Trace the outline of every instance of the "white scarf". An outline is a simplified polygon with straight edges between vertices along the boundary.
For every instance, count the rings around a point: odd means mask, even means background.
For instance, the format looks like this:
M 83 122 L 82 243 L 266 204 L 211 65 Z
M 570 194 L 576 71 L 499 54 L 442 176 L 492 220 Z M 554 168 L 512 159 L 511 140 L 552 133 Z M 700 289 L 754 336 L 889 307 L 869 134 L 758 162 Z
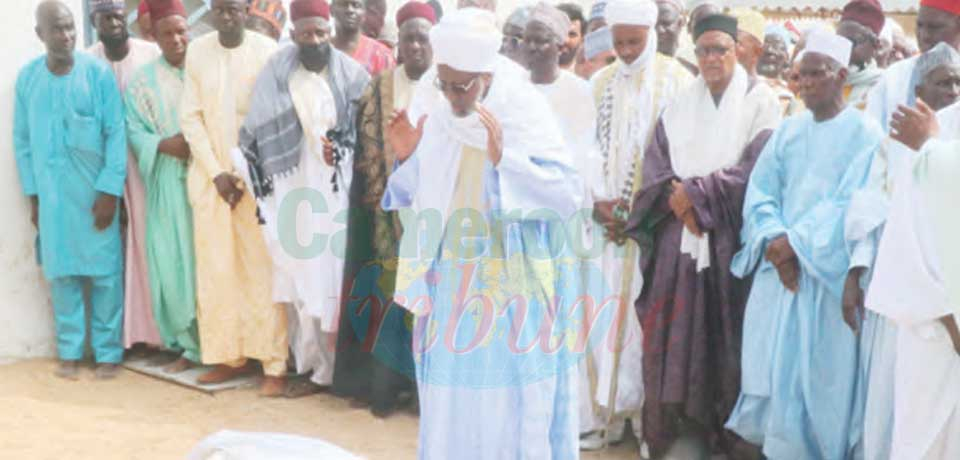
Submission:
M 706 175 L 718 170 L 732 166 L 738 162 L 743 149 L 755 134 L 751 128 L 756 110 L 743 110 L 747 104 L 746 97 L 749 81 L 745 71 L 738 64 L 733 76 L 718 105 L 702 77 L 698 77 L 689 89 L 685 92 L 664 112 L 663 121 L 669 143 L 669 151 L 672 168 L 679 178 L 684 179 Z M 697 272 L 710 266 L 709 234 L 698 237 L 684 227 L 681 238 L 681 253 L 687 254 L 697 262 Z
M 604 175 L 605 187 L 610 199 L 625 198 L 628 202 L 632 197 L 637 162 L 642 162 L 653 119 L 651 113 L 654 108 L 654 87 L 656 83 L 653 66 L 656 56 L 657 35 L 654 29 L 650 27 L 646 45 L 642 54 L 629 64 L 620 62 L 616 72 L 605 91 L 598 110 L 598 140 L 604 161 Z M 642 88 L 637 91 L 635 79 L 643 73 Z M 623 165 L 627 165 L 626 175 L 622 176 L 615 171 Z M 630 156 L 630 161 L 623 162 L 623 156 Z

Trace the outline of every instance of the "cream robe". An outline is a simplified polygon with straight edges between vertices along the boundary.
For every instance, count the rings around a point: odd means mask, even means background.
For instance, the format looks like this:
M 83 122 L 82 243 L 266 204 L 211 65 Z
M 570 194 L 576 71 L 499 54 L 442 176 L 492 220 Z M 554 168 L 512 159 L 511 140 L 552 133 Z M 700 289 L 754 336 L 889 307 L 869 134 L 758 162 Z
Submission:
M 261 360 L 268 375 L 283 375 L 287 355 L 286 316 L 284 310 L 272 302 L 272 263 L 258 223 L 254 197 L 248 190 L 233 211 L 218 193 L 212 180 L 221 173 L 233 171 L 230 149 L 237 147 L 239 129 L 248 109 L 249 98 L 257 76 L 277 46 L 271 39 L 257 34 L 246 34 L 242 46 L 228 50 L 219 43 L 217 32 L 212 32 L 192 42 L 186 57 L 185 88 L 181 105 L 182 130 L 191 147 L 192 155 L 187 181 L 190 201 L 194 212 L 198 302 L 198 321 L 203 363 L 240 365 L 246 357 Z
M 581 366 L 580 426 L 582 433 L 602 429 L 610 418 L 615 416 L 635 417 L 634 432 L 640 433 L 639 416 L 643 400 L 642 365 L 642 331 L 633 303 L 639 295 L 643 285 L 642 274 L 639 269 L 639 249 L 634 241 L 627 239 L 623 246 L 604 240 L 601 248 L 594 252 L 595 263 L 587 283 L 591 286 L 601 285 L 598 303 L 619 298 L 624 318 L 621 331 L 614 330 L 591 339 L 591 348 Z M 655 53 L 655 45 L 653 49 L 649 49 L 637 60 L 645 60 L 644 65 L 637 69 L 638 63 L 627 67 L 619 61 L 599 71 L 591 80 L 597 110 L 608 85 L 614 85 L 614 99 L 608 167 L 603 171 L 603 159 L 599 159 L 598 185 L 594 188 L 597 200 L 619 199 L 629 177 L 631 166 L 635 169 L 633 193 L 640 188 L 642 158 L 660 113 L 694 77 L 675 59 Z

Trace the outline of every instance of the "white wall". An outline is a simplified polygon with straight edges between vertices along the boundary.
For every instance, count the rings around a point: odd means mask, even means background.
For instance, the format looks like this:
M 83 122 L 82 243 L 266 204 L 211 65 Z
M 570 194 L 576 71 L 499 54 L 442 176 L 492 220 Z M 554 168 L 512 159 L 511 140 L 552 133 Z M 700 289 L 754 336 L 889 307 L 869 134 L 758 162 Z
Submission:
M 30 221 L 27 201 L 22 195 L 16 170 L 12 141 L 14 87 L 19 69 L 33 58 L 43 53 L 43 49 L 34 32 L 34 8 L 39 0 L 4 2 L 5 10 L 0 19 L 0 40 L 7 45 L 0 48 L 0 135 L 0 210 L 3 214 L 3 222 L 0 226 L 0 358 L 17 358 L 55 355 L 55 345 L 51 306 L 46 285 L 35 261 L 34 241 L 36 233 Z M 74 13 L 79 31 L 82 35 L 82 9 L 80 0 L 65 0 Z

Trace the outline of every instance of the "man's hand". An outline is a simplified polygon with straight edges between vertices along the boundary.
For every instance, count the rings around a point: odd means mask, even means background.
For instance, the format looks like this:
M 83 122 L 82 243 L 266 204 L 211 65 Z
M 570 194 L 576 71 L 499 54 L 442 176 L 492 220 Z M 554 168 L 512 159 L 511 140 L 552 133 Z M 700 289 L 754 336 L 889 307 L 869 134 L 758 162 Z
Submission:
M 93 206 L 92 211 L 95 227 L 98 231 L 102 231 L 109 227 L 115 217 L 117 208 L 117 197 L 112 195 L 100 192 Z
M 891 122 L 891 137 L 918 152 L 928 140 L 939 135 L 939 125 L 935 111 L 918 98 L 916 109 L 900 105 L 897 112 L 893 114 Z
M 797 259 L 793 258 L 782 263 L 776 267 L 780 279 L 785 288 L 794 293 L 798 292 L 799 287 L 800 267 Z
M 843 318 L 846 323 L 855 334 L 859 333 L 861 324 L 864 317 L 864 293 L 860 285 L 860 280 L 864 271 L 864 267 L 855 267 L 849 271 L 845 282 L 842 299 L 842 308 Z
M 238 184 L 242 180 L 229 173 L 222 173 L 214 179 L 214 183 L 221 198 L 233 209 L 235 208 L 242 198 L 244 193 Z
M 502 130 L 496 118 L 487 109 L 479 105 L 475 108 L 480 117 L 481 122 L 487 130 L 487 152 L 490 160 L 494 167 L 498 166 L 503 154 L 503 139 Z
M 941 323 L 945 326 L 951 339 L 955 352 L 960 356 L 960 331 L 953 315 L 947 315 L 939 319 Z
M 409 120 L 408 113 L 404 110 L 395 111 L 388 124 L 387 131 L 387 139 L 396 156 L 397 160 L 401 163 L 405 161 L 413 154 L 423 135 L 424 126 L 426 119 L 426 115 L 421 116 L 418 121 L 415 128 Z
M 689 232 L 698 237 L 702 237 L 703 233 L 698 224 L 695 215 L 694 211 L 690 207 L 680 218 L 684 226 Z
M 35 228 L 39 230 L 39 202 L 37 196 L 30 196 L 31 208 L 31 221 Z
M 683 216 L 694 207 L 688 196 L 682 182 L 674 179 L 671 184 L 672 188 L 672 191 L 668 201 L 669 206 L 674 213 L 677 219 L 683 220 Z
M 178 159 L 185 161 L 189 159 L 191 154 L 190 147 L 182 133 L 180 133 L 162 140 L 158 145 L 157 149 L 159 152 Z
M 594 220 L 598 223 L 605 226 L 614 222 L 616 219 L 614 215 L 614 210 L 621 201 L 622 200 L 599 200 L 594 203 L 593 216 Z
M 791 245 L 787 236 L 784 235 L 777 238 L 768 244 L 765 256 L 765 258 L 775 266 L 779 267 L 783 263 L 796 258 L 796 255 Z
M 323 158 L 325 163 L 329 166 L 335 166 L 334 146 L 332 141 L 325 137 L 322 138 L 323 146 Z

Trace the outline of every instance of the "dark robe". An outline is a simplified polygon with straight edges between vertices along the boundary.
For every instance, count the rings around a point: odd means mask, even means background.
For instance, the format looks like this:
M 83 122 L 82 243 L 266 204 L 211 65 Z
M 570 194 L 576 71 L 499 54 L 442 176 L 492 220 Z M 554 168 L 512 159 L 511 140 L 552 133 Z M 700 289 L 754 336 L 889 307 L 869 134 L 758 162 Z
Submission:
M 393 302 L 399 241 L 402 231 L 397 213 L 382 211 L 380 204 L 389 172 L 393 169 L 394 157 L 385 140 L 385 128 L 393 109 L 393 71 L 388 71 L 373 79 L 360 100 L 358 123 L 358 144 L 355 153 L 348 219 L 348 236 L 343 289 L 344 297 L 339 326 L 333 386 L 334 394 L 370 403 L 374 411 L 385 412 L 396 409 L 401 397 L 415 395 L 414 368 L 410 314 Z
M 645 394 L 643 417 L 644 436 L 655 458 L 661 456 L 681 434 L 691 430 L 705 434 L 713 450 L 730 450 L 738 438 L 722 428 L 737 400 L 740 388 L 740 355 L 743 318 L 750 282 L 731 275 L 730 261 L 739 249 L 744 195 L 751 170 L 772 131 L 762 131 L 746 146 L 737 165 L 704 176 L 681 180 L 694 208 L 695 218 L 701 230 L 710 235 L 710 266 L 697 273 L 696 260 L 679 250 L 683 223 L 675 217 L 668 203 L 672 189 L 671 182 L 679 179 L 672 169 L 669 142 L 661 119 L 643 162 L 643 187 L 637 194 L 627 226 L 627 235 L 639 242 L 644 285 L 636 305 L 644 336 L 643 375 Z

